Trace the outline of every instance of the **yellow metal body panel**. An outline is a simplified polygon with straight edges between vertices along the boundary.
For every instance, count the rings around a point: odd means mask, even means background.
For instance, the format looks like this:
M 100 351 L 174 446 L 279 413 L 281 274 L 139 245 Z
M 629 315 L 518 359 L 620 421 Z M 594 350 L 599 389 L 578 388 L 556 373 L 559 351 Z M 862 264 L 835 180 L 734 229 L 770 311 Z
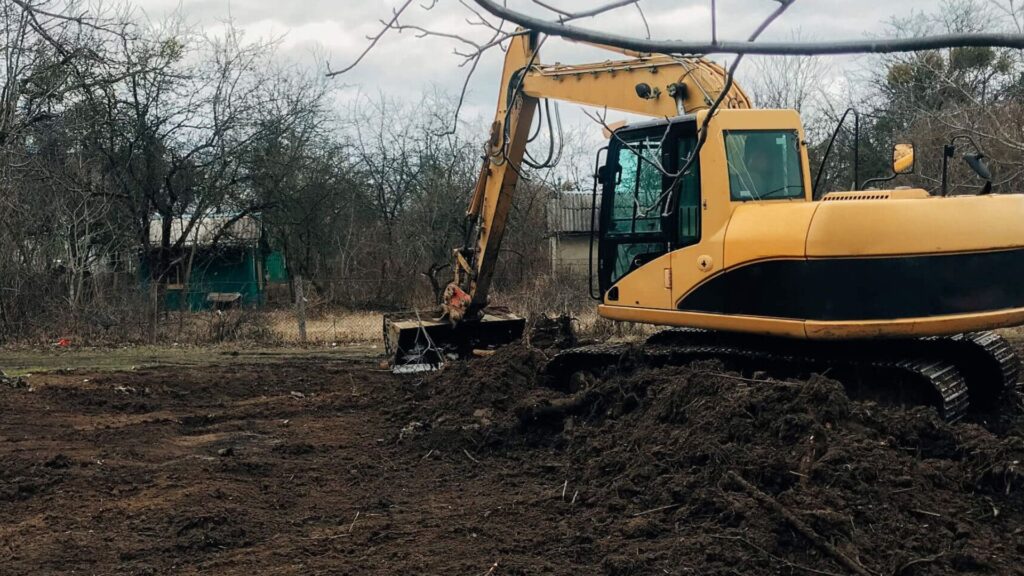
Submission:
M 701 155 L 701 164 L 703 187 L 706 198 L 720 199 L 729 202 L 729 181 L 724 139 L 724 132 L 732 130 L 795 130 L 802 144 L 806 137 L 799 114 L 794 110 L 746 110 L 720 110 L 709 125 L 707 141 Z M 811 201 L 813 193 L 806 147 L 801 145 L 801 164 L 806 200 Z M 711 162 L 714 170 L 710 171 L 703 166 L 705 161 Z M 697 121 L 703 121 L 704 113 L 699 113 Z M 790 204 L 794 200 L 782 200 Z M 704 180 L 710 176 L 710 181 Z
M 719 226 L 717 234 L 706 235 L 701 244 L 672 252 L 675 302 L 718 274 L 765 260 L 800 259 L 841 259 L 859 257 L 941 255 L 998 251 L 1024 247 L 1024 195 L 943 198 L 931 197 L 906 200 L 848 200 L 833 202 L 782 202 L 747 203 L 735 206 L 726 226 Z M 822 340 L 919 337 L 984 330 L 1024 324 L 1024 307 L 931 317 L 917 317 L 859 321 L 796 320 L 766 317 L 697 313 L 677 310 L 675 305 L 662 310 L 639 310 L 629 305 L 629 290 L 621 289 L 619 303 L 607 302 L 598 309 L 601 316 L 617 320 Z M 712 273 L 697 273 L 693 260 L 697 253 L 713 253 L 723 249 L 725 257 Z
M 724 151 L 724 144 L 720 132 L 709 128 L 707 140 L 700 153 L 701 189 L 701 241 L 697 244 L 671 252 L 673 302 L 677 301 L 692 287 L 713 276 L 722 269 L 725 236 L 732 208 L 728 201 L 728 173 L 724 153 L 719 153 L 720 149 Z M 730 111 L 723 110 L 719 112 L 709 125 L 714 126 L 721 117 Z M 697 114 L 698 125 L 705 121 L 706 111 Z M 615 302 L 606 301 L 607 306 Z M 629 299 L 620 298 L 623 302 Z
M 804 136 L 798 113 L 791 110 L 720 110 L 709 124 L 707 140 L 701 152 L 700 161 L 702 196 L 701 224 L 702 238 L 699 244 L 682 248 L 671 253 L 671 265 L 673 305 L 695 287 L 737 262 L 736 258 L 768 257 L 779 253 L 780 247 L 774 242 L 752 237 L 769 231 L 786 245 L 785 255 L 802 257 L 809 215 L 813 210 L 813 204 L 797 200 L 781 200 L 752 203 L 730 201 L 728 166 L 725 150 L 724 130 L 797 130 L 802 141 Z M 810 200 L 810 176 L 805 149 L 801 155 L 806 198 Z M 758 221 L 755 214 L 762 210 L 770 210 L 773 218 L 794 219 L 801 226 L 791 229 L 789 220 L 772 220 Z M 621 284 L 619 302 L 605 301 L 608 306 L 632 303 L 628 289 Z M 745 239 L 736 244 L 738 256 L 730 256 L 733 233 Z M 752 214 L 750 218 L 741 218 L 743 224 L 734 230 L 736 212 Z M 704 122 L 705 111 L 697 114 L 697 124 Z
M 699 244 L 683 248 L 672 253 L 672 283 L 673 301 L 677 301 L 693 288 L 723 270 L 726 258 L 726 237 L 734 208 L 739 205 L 730 201 L 728 167 L 723 134 L 724 130 L 790 129 L 799 131 L 802 140 L 803 134 L 799 116 L 792 110 L 720 110 L 709 124 L 707 140 L 700 154 L 700 165 L 702 196 L 701 221 L 702 239 Z M 629 302 L 628 294 L 620 288 L 620 302 Z M 706 111 L 697 113 L 697 123 L 701 124 L 705 120 Z M 809 172 L 804 171 L 805 187 L 809 187 Z M 613 306 L 617 303 L 606 300 L 605 304 Z M 781 201 L 789 205 L 793 201 Z
M 829 322 L 806 321 L 807 338 L 824 340 L 917 337 L 937 336 L 987 330 L 1024 324 L 1024 308 L 924 318 L 912 318 L 881 321 Z
M 688 327 L 716 330 L 763 334 L 794 338 L 806 338 L 805 322 L 801 321 L 773 318 L 724 315 L 687 312 L 670 309 L 661 310 L 647 309 L 616 305 L 599 305 L 598 310 L 599 315 L 612 320 L 669 326 Z
M 680 300 L 693 288 L 718 274 L 722 270 L 724 228 L 720 228 L 719 234 L 707 238 L 699 244 L 683 248 L 670 253 L 672 265 L 671 273 L 672 277 L 672 304 L 666 308 L 673 310 L 676 302 Z M 628 302 L 628 294 L 620 291 L 620 297 L 619 302 Z M 618 302 L 605 301 L 606 305 L 613 306 Z
M 1024 195 L 1010 195 L 935 197 L 919 200 L 880 200 L 821 202 L 808 232 L 807 256 L 812 258 L 887 255 L 927 254 L 995 250 L 1024 246 Z
M 763 259 L 796 258 L 804 258 L 806 253 L 807 233 L 819 204 L 799 200 L 791 201 L 784 200 L 767 202 L 747 202 L 734 208 L 726 239 L 724 264 L 727 269 Z
M 672 308 L 674 303 L 671 287 L 665 284 L 665 271 L 672 268 L 672 254 L 668 253 L 654 260 L 624 277 L 617 285 L 624 296 L 619 298 L 619 303 L 638 308 Z
M 880 321 L 834 322 L 804 321 L 764 317 L 707 314 L 669 310 L 643 309 L 624 306 L 599 305 L 598 310 L 600 316 L 613 320 L 667 326 L 699 328 L 703 329 L 758 334 L 800 339 L 833 340 L 924 337 L 987 330 L 1024 324 L 1024 308 L 978 313 L 927 318 L 915 318 Z
M 922 199 L 929 198 L 930 194 L 924 189 L 909 189 L 887 190 L 873 190 L 842 192 L 832 192 L 825 195 L 821 200 L 827 202 L 838 201 L 861 200 L 878 200 L 901 199 Z

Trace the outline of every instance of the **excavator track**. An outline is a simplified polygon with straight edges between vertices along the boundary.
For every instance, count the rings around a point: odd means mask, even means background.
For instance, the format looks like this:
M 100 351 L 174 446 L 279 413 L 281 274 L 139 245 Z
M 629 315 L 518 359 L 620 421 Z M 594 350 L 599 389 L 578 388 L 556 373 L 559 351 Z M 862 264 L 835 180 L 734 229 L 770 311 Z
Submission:
M 904 405 L 932 405 L 949 422 L 958 421 L 974 411 L 997 411 L 1009 393 L 1016 396 L 1021 363 L 1008 342 L 993 332 L 963 334 L 950 337 L 898 341 L 845 343 L 812 343 L 730 334 L 683 328 L 667 330 L 654 335 L 644 345 L 604 344 L 575 348 L 559 354 L 548 367 L 548 374 L 557 379 L 578 371 L 599 372 L 614 366 L 627 369 L 642 365 L 654 367 L 680 365 L 702 360 L 720 360 L 729 368 L 748 373 L 763 372 L 776 377 L 805 377 L 817 373 L 826 374 L 842 382 L 854 397 L 876 399 L 884 403 Z
M 1000 425 L 1000 421 L 1021 411 L 1021 396 L 1020 383 L 1021 361 L 1011 346 L 1004 338 L 993 332 L 978 332 L 957 335 L 949 337 L 930 339 L 930 344 L 938 347 L 946 359 L 955 364 L 966 380 L 970 399 L 969 413 L 974 420 L 989 425 Z

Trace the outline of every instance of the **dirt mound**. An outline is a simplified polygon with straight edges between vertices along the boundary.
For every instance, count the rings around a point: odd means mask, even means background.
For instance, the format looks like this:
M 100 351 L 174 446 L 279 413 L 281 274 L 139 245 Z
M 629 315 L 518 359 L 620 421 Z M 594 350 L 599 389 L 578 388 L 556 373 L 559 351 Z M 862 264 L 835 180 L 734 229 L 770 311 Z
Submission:
M 615 370 L 554 381 L 542 375 L 546 354 L 520 346 L 431 374 L 395 376 L 372 361 L 289 359 L 264 364 L 156 368 L 123 373 L 34 375 L 24 389 L 0 385 L 0 565 L 6 574 L 279 574 L 488 574 L 495 576 L 590 574 L 1020 574 L 1024 512 L 1019 469 L 1024 425 L 997 436 L 975 425 L 946 425 L 929 409 L 901 411 L 852 400 L 828 378 L 791 383 L 742 378 L 712 363 L 672 369 L 639 369 L 626 353 Z
M 563 495 L 588 519 L 579 537 L 588 540 L 609 575 L 671 573 L 686 565 L 702 574 L 806 572 L 880 574 L 1022 573 L 1017 560 L 1024 552 L 1024 500 L 1021 496 L 1024 441 L 1019 435 L 997 436 L 976 425 L 944 423 L 931 408 L 898 409 L 850 400 L 839 383 L 819 376 L 801 383 L 752 379 L 729 373 L 715 363 L 659 369 L 643 369 L 596 378 L 576 374 L 553 390 L 535 375 L 544 356 L 518 347 L 479 363 L 447 369 L 431 381 L 434 407 L 463 417 L 486 406 L 488 422 L 518 425 L 501 444 L 504 450 L 543 433 L 564 451 L 568 470 Z
M 574 346 L 577 342 L 573 327 L 573 317 L 566 315 L 551 317 L 543 315 L 536 319 L 530 331 L 529 338 L 530 345 L 537 348 L 547 350 L 562 350 Z
M 539 388 L 542 370 L 549 358 L 540 350 L 521 345 L 503 347 L 490 357 L 452 363 L 443 370 L 431 375 L 423 382 L 422 391 L 428 413 L 448 426 L 467 426 L 491 416 L 504 416 L 510 414 L 522 400 L 538 391 L 547 391 Z

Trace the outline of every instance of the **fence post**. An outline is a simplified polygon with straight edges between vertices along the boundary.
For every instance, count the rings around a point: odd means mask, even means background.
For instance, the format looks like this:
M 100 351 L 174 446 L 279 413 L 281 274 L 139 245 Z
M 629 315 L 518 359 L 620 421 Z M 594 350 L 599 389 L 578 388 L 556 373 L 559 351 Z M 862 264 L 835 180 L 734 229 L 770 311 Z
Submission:
M 150 345 L 155 345 L 158 337 L 159 313 L 159 289 L 158 280 L 151 278 L 149 288 L 150 311 L 149 332 L 148 337 Z
M 306 319 L 306 309 L 305 304 L 303 280 L 301 275 L 297 275 L 294 279 L 295 285 L 295 302 L 300 342 L 303 344 L 307 344 Z

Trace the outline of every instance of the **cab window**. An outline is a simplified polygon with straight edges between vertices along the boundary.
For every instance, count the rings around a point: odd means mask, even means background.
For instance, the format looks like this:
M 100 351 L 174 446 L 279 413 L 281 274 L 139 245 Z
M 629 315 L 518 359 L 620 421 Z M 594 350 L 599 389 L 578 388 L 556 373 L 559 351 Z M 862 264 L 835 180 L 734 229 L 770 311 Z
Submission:
M 662 173 L 658 168 L 663 160 L 661 139 L 651 138 L 631 143 L 622 149 L 619 158 L 620 173 L 613 197 L 614 201 L 611 220 L 608 230 L 609 234 L 640 234 L 661 232 L 661 223 L 662 204 L 665 198 Z
M 634 269 L 666 252 L 666 244 L 663 231 L 663 206 L 667 196 L 664 192 L 664 181 L 662 171 L 658 168 L 664 160 L 661 138 L 651 137 L 629 142 L 620 149 L 618 163 L 621 171 L 612 196 L 610 220 L 603 229 L 604 237 L 615 240 L 607 245 L 608 260 L 605 264 L 609 270 L 611 282 L 616 282 Z
M 803 198 L 805 194 L 801 163 L 799 134 L 793 130 L 772 131 L 726 131 L 724 135 L 728 164 L 731 200 L 746 201 L 770 199 L 786 199 Z
M 676 248 L 688 246 L 699 243 L 701 238 L 701 213 L 700 166 L 696 161 L 686 173 L 680 177 L 677 205 L 677 237 L 675 243 Z M 697 141 L 694 137 L 681 140 L 679 146 L 678 167 L 685 166 L 689 157 L 696 151 Z

